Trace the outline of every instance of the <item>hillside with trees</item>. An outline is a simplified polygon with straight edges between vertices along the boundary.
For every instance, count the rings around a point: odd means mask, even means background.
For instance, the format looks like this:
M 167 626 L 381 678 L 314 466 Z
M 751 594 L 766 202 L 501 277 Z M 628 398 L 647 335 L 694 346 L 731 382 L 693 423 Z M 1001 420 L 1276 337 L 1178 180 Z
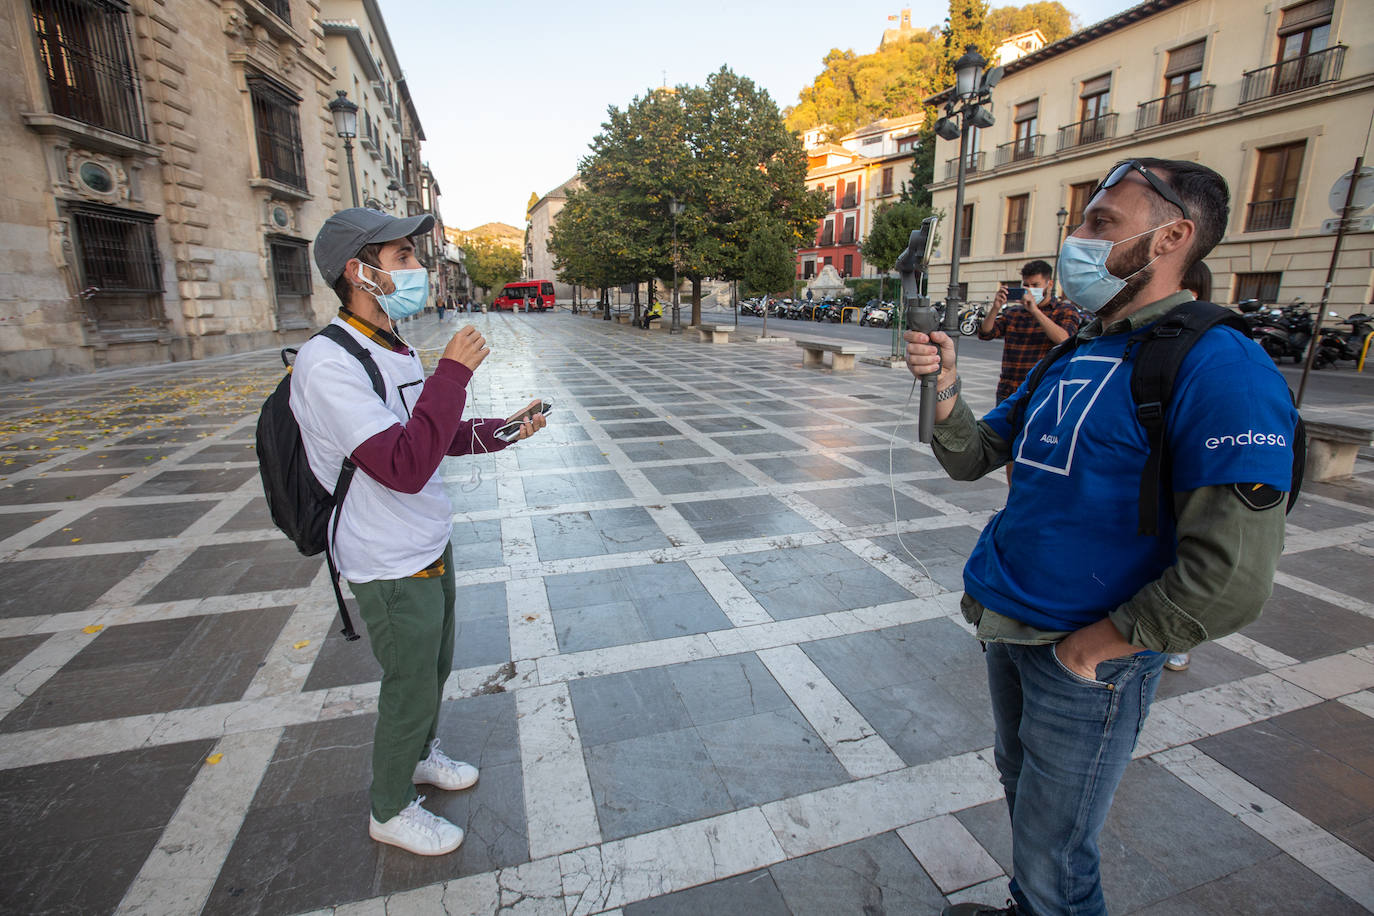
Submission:
M 799 102 L 785 112 L 787 127 L 799 131 L 822 125 L 831 125 L 833 139 L 880 118 L 914 114 L 922 110 L 925 100 L 952 81 L 950 63 L 962 54 L 965 44 L 975 43 L 986 56 L 1003 39 L 1038 27 L 1049 42 L 1068 36 L 1075 28 L 1071 13 L 1057 0 L 1041 0 L 1022 6 L 1005 6 L 990 10 L 983 0 L 953 0 L 946 23 L 935 25 L 905 41 L 891 42 L 866 55 L 833 48 L 822 61 L 823 71 L 799 95 Z

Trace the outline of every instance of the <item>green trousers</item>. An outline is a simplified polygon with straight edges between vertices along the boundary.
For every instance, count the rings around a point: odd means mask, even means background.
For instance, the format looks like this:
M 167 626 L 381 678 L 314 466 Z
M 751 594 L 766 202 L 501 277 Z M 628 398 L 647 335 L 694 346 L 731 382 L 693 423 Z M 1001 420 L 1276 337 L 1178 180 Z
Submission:
M 444 684 L 452 668 L 455 628 L 454 606 L 456 597 L 451 545 L 443 551 L 444 574 L 428 578 L 407 578 L 350 584 L 366 627 L 372 650 L 383 671 L 380 690 L 372 759 L 371 810 L 378 822 L 388 821 L 418 797 L 413 781 L 414 769 L 436 734 Z

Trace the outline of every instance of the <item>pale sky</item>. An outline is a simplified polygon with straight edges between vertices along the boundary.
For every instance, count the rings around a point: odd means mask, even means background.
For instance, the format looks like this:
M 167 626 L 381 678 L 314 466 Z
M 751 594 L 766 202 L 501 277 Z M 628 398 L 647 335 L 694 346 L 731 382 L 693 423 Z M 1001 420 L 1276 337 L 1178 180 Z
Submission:
M 708 0 L 667 4 L 639 0 L 444 2 L 440 0 L 381 0 L 381 7 L 427 137 L 421 151 L 440 181 L 442 217 L 446 225 L 468 228 L 494 220 L 521 227 L 531 191 L 543 195 L 573 175 L 611 104 L 622 108 L 635 97 L 660 84 L 699 84 L 723 64 L 767 89 L 781 109 L 796 102 L 798 93 L 821 72 L 823 56 L 834 46 L 864 54 L 876 49 L 889 15 L 897 15 L 908 0 L 858 0 L 838 5 L 831 0 Z M 1134 0 L 1063 0 L 1084 26 L 1128 8 Z M 910 1 L 913 25 L 941 24 L 948 2 Z

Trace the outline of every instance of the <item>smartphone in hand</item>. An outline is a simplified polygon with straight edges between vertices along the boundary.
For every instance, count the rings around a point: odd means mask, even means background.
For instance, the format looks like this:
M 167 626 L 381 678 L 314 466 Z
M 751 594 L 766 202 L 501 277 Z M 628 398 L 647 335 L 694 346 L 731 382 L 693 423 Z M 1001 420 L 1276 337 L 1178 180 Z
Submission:
M 502 441 L 509 443 L 518 441 L 521 426 L 537 414 L 549 415 L 552 410 L 552 404 L 545 401 L 541 401 L 515 415 L 506 423 L 494 431 L 494 435 Z

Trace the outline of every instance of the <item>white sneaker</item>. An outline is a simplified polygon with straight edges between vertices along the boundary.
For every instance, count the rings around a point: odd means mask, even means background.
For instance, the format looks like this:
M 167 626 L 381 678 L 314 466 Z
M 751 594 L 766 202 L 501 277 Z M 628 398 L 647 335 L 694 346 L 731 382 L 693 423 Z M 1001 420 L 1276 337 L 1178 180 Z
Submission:
M 1190 653 L 1173 653 L 1166 656 L 1165 667 L 1170 670 L 1177 671 L 1182 671 L 1188 669 L 1190 662 Z
M 457 849 L 464 839 L 464 831 L 447 820 L 422 808 L 421 804 L 426 798 L 420 795 L 416 800 L 395 816 L 385 822 L 378 822 L 374 816 L 370 816 L 369 834 L 376 841 L 392 845 L 418 855 L 434 856 L 447 854 Z
M 430 745 L 428 756 L 417 763 L 413 776 L 413 782 L 417 784 L 429 784 L 441 789 L 451 791 L 469 788 L 478 781 L 479 773 L 477 769 L 469 764 L 453 760 L 441 752 L 439 748 L 440 740 L 436 738 Z

